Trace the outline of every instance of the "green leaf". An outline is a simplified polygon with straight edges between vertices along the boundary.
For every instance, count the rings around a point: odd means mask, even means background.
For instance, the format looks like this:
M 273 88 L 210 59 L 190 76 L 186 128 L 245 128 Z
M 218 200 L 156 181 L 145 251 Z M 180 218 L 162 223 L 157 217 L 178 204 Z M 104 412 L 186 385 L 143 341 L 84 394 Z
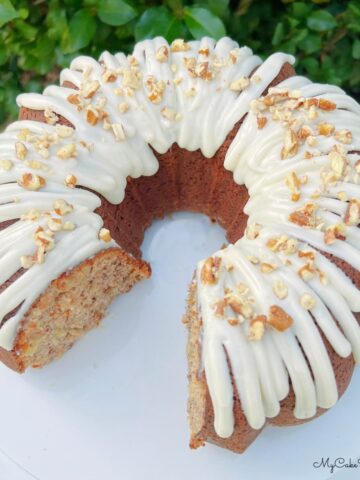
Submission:
M 305 2 L 295 2 L 291 5 L 291 9 L 292 15 L 296 18 L 301 19 L 306 18 L 309 13 L 311 9 L 311 5 L 305 4 Z
M 298 47 L 307 54 L 311 54 L 320 51 L 322 43 L 321 36 L 318 34 L 312 33 L 307 34 L 304 39 L 299 43 Z
M 335 18 L 331 13 L 326 10 L 317 10 L 310 15 L 307 20 L 307 25 L 310 29 L 318 32 L 322 32 L 330 30 L 337 26 L 337 22 Z
M 12 4 L 9 0 L 0 0 L 0 27 L 1 27 L 8 22 L 14 19 L 19 17 L 18 13 L 15 9 Z
M 170 42 L 177 38 L 182 37 L 184 33 L 184 27 L 181 21 L 170 12 L 168 8 L 164 6 L 148 8 L 140 18 L 135 27 L 135 37 L 136 41 L 157 36 L 163 36 Z
M 206 9 L 194 6 L 184 8 L 184 16 L 185 22 L 189 30 L 193 37 L 197 39 L 205 36 L 209 36 L 218 39 L 225 35 L 225 28 L 223 22 L 217 17 L 213 13 Z
M 352 47 L 352 56 L 354 59 L 359 60 L 360 58 L 360 41 L 359 39 L 355 39 L 355 40 Z
M 272 39 L 272 45 L 276 46 L 280 44 L 284 37 L 285 32 L 284 25 L 282 22 L 279 22 L 276 26 Z
M 76 12 L 71 19 L 69 23 L 69 34 L 65 43 L 64 48 L 64 53 L 72 53 L 81 49 L 87 46 L 91 41 L 95 34 L 96 30 L 96 20 L 87 10 L 83 9 Z
M 101 21 L 109 25 L 115 26 L 124 25 L 137 16 L 137 11 L 133 7 L 123 0 L 99 0 L 98 5 L 97 14 Z

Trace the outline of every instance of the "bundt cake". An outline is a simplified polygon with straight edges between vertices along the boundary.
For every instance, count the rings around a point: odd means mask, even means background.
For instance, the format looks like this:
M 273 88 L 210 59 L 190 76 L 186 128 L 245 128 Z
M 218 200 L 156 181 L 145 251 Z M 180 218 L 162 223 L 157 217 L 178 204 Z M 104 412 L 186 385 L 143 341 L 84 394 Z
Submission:
M 140 256 L 144 232 L 154 219 L 179 210 L 201 211 L 226 229 L 229 245 L 199 263 L 190 286 L 187 311 L 184 320 L 188 328 L 189 401 L 190 445 L 193 449 L 208 441 L 237 452 L 243 452 L 267 424 L 292 425 L 308 421 L 333 406 L 350 382 L 355 363 L 360 361 L 360 154 L 360 106 L 338 87 L 316 84 L 295 74 L 293 56 L 276 52 L 264 61 L 228 38 L 193 41 L 176 40 L 170 45 L 161 37 L 137 43 L 131 55 L 103 53 L 99 61 L 80 55 L 60 75 L 60 86 L 48 86 L 42 94 L 19 95 L 20 117 L 0 135 L 0 360 L 20 373 L 30 366 L 41 367 L 62 354 L 81 336 L 99 323 L 112 299 L 152 273 L 149 266 Z

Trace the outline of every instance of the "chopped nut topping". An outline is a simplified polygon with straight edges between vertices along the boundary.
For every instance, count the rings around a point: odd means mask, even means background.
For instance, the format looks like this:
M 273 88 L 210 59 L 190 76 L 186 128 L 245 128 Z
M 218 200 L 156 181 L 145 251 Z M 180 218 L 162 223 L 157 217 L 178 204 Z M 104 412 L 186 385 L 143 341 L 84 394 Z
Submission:
M 170 108 L 168 107 L 163 107 L 161 110 L 161 115 L 168 120 L 172 121 L 176 121 L 180 119 L 180 114 L 179 114 Z
M 317 129 L 319 134 L 323 136 L 329 136 L 333 134 L 335 130 L 335 129 L 334 125 L 325 122 L 317 125 Z
M 73 205 L 69 204 L 69 203 L 62 199 L 59 199 L 54 202 L 53 206 L 55 213 L 56 213 L 61 216 L 65 216 L 66 215 L 73 212 Z
M 203 80 L 208 81 L 212 80 L 215 76 L 215 72 L 212 70 L 208 61 L 204 62 L 201 62 L 197 64 L 195 68 L 195 75 Z
M 99 233 L 99 238 L 106 243 L 108 243 L 112 240 L 111 235 L 109 230 L 105 228 L 102 228 Z
M 335 136 L 336 140 L 344 144 L 350 144 L 352 141 L 352 133 L 348 130 L 341 130 L 335 132 Z
M 48 106 L 44 111 L 44 116 L 47 124 L 54 125 L 59 119 L 59 118 Z
M 346 158 L 338 152 L 333 150 L 329 153 L 329 157 L 331 164 L 331 168 L 335 173 L 337 176 L 341 177 L 344 175 L 347 164 Z
M 145 84 L 150 93 L 148 94 L 148 98 L 151 102 L 155 104 L 159 104 L 162 100 L 163 96 L 166 86 L 165 82 L 161 80 L 160 81 L 156 81 L 155 77 L 151 75 L 147 77 Z
M 74 132 L 74 128 L 65 125 L 59 124 L 58 124 L 55 126 L 56 132 L 59 136 L 59 137 L 64 138 L 70 137 Z
M 216 284 L 218 279 L 218 273 L 220 268 L 221 262 L 221 258 L 219 257 L 210 257 L 205 260 L 205 261 L 201 270 L 201 279 L 202 283 L 207 284 Z
M 285 181 L 286 185 L 290 190 L 291 194 L 291 200 L 295 202 L 299 200 L 300 198 L 300 191 L 301 183 L 298 177 L 294 171 L 287 175 Z
M 309 251 L 299 250 L 298 253 L 298 257 L 301 258 L 306 258 L 310 260 L 314 260 L 315 258 L 315 252 L 313 251 Z
M 48 227 L 50 231 L 54 232 L 61 231 L 63 227 L 62 222 L 60 219 L 51 217 L 48 221 Z
M 256 223 L 251 223 L 253 224 L 248 225 L 245 232 L 246 238 L 252 240 L 256 239 L 259 235 L 261 230 L 261 226 L 260 225 Z
M 79 94 L 71 94 L 67 97 L 67 101 L 72 104 L 77 106 L 79 111 L 82 107 L 82 102 Z
M 113 123 L 115 124 L 111 124 L 111 128 L 114 134 L 116 141 L 121 141 L 125 140 L 126 137 L 124 129 L 121 123 Z
M 125 102 L 123 102 L 118 105 L 118 110 L 122 113 L 126 113 L 129 109 L 129 104 Z
M 285 134 L 284 145 L 282 149 L 281 150 L 281 159 L 291 158 L 291 157 L 295 156 L 298 151 L 299 142 L 296 134 L 292 129 L 288 129 Z
M 336 109 L 336 104 L 326 99 L 320 97 L 318 107 L 322 110 L 327 111 L 331 111 Z
M 344 221 L 345 225 L 353 226 L 357 226 L 360 222 L 360 200 L 356 199 L 351 199 L 348 205 L 345 215 Z
M 316 220 L 315 213 L 317 206 L 312 203 L 308 203 L 299 209 L 293 212 L 289 216 L 289 221 L 298 225 L 302 227 L 306 227 L 313 228 L 316 226 Z
M 230 86 L 230 90 L 237 92 L 239 92 L 245 90 L 250 84 L 250 79 L 247 77 L 240 77 L 240 78 L 231 82 Z
M 263 129 L 265 126 L 267 122 L 267 118 L 262 116 L 257 116 L 257 123 L 258 129 Z
M 65 231 L 70 231 L 75 229 L 75 224 L 73 222 L 67 221 L 63 223 L 62 228 Z
M 311 310 L 315 307 L 316 303 L 316 301 L 314 297 L 307 293 L 304 293 L 300 298 L 300 303 L 303 308 L 307 310 Z
M 46 182 L 44 178 L 35 174 L 29 173 L 23 173 L 18 181 L 18 185 L 28 190 L 35 191 L 39 190 L 40 189 L 44 186 L 45 186 Z
M 103 73 L 102 78 L 106 83 L 115 82 L 117 78 L 117 74 L 115 71 L 108 69 Z
M 88 106 L 86 110 L 86 120 L 90 125 L 95 126 L 98 122 L 100 118 L 100 115 L 98 110 L 91 106 Z
M 173 41 L 171 45 L 171 51 L 174 52 L 182 52 L 190 50 L 190 45 L 187 43 L 182 39 L 177 39 Z
M 134 90 L 136 90 L 140 88 L 141 84 L 141 74 L 137 67 L 136 69 L 130 69 L 123 71 L 123 87 L 127 87 L 127 88 L 131 89 L 131 93 L 129 90 L 127 94 L 132 97 L 133 91 Z
M 239 319 L 237 318 L 231 318 L 227 319 L 228 323 L 232 326 L 235 326 L 239 324 Z
M 260 265 L 260 269 L 262 273 L 270 273 L 277 269 L 279 267 L 275 264 L 268 263 L 266 262 L 262 262 Z
M 313 268 L 312 263 L 308 262 L 308 263 L 301 267 L 298 271 L 299 276 L 305 281 L 308 281 L 314 278 L 315 273 L 315 269 Z
M 85 99 L 87 99 L 92 98 L 100 87 L 100 83 L 96 80 L 92 81 L 91 81 L 82 86 L 82 94 Z
M 262 339 L 265 333 L 265 324 L 267 321 L 267 319 L 265 315 L 257 315 L 252 321 L 250 325 L 250 327 L 248 337 L 250 341 L 258 341 Z
M 25 145 L 21 142 L 16 142 L 15 144 L 15 148 L 16 156 L 19 160 L 23 160 L 25 159 L 28 152 L 28 151 Z
M 52 250 L 55 244 L 54 238 L 54 234 L 55 233 L 50 230 L 43 231 L 42 227 L 38 227 L 34 235 L 35 244 L 40 247 L 41 247 L 46 251 Z
M 36 257 L 34 256 L 26 255 L 28 256 L 22 256 L 20 257 L 20 261 L 22 268 L 27 269 L 31 268 L 31 267 L 37 263 L 36 261 Z
M 75 143 L 71 143 L 65 145 L 57 151 L 56 156 L 63 160 L 71 158 L 76 157 L 77 154 L 76 147 Z
M 13 167 L 13 163 L 12 161 L 7 159 L 2 159 L 4 160 L 0 160 L 0 168 L 6 171 L 10 171 Z
M 39 219 L 41 214 L 39 210 L 32 208 L 20 217 L 20 220 L 24 221 L 28 220 L 30 221 L 34 221 Z
M 344 225 L 339 223 L 339 224 L 332 225 L 326 228 L 324 234 L 324 240 L 325 244 L 333 244 L 337 239 L 340 240 L 345 240 L 346 238 L 346 234 L 345 227 Z
M 287 314 L 282 308 L 276 305 L 272 305 L 269 310 L 268 323 L 271 327 L 280 332 L 284 332 L 292 326 L 293 322 L 292 317 Z
M 161 63 L 163 63 L 167 61 L 169 57 L 169 50 L 165 45 L 160 47 L 159 47 L 156 53 L 156 60 L 160 62 Z
M 283 281 L 279 280 L 276 280 L 273 285 L 273 290 L 275 294 L 279 299 L 283 299 L 287 297 L 288 293 L 288 289 L 286 285 Z
M 304 140 L 311 135 L 313 135 L 313 132 L 310 126 L 306 125 L 303 125 L 299 130 L 297 133 L 297 136 L 299 140 Z
M 77 183 L 77 179 L 75 175 L 71 174 L 69 174 L 65 179 L 64 184 L 70 188 L 75 188 L 75 187 Z

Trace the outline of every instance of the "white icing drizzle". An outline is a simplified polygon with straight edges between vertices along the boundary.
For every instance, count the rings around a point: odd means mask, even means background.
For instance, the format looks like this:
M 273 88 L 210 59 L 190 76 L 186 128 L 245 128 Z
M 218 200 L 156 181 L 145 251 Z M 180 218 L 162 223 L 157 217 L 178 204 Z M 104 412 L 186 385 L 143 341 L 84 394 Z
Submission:
M 251 197 L 245 209 L 251 221 L 262 225 L 254 239 L 245 237 L 213 255 L 222 260 L 216 284 L 203 284 L 201 273 L 206 261 L 197 266 L 198 308 L 203 320 L 203 365 L 214 407 L 216 432 L 223 438 L 233 433 L 233 392 L 228 364 L 230 363 L 245 415 L 251 427 L 258 429 L 280 412 L 280 401 L 289 394 L 289 377 L 296 395 L 295 417 L 305 419 L 313 416 L 318 406 L 329 409 L 338 398 L 334 373 L 316 324 L 341 358 L 353 354 L 356 361 L 360 361 L 360 330 L 352 312 L 360 312 L 359 292 L 346 275 L 314 248 L 337 256 L 360 270 L 359 231 L 356 225 L 346 225 L 346 239 L 324 243 L 324 229 L 342 222 L 348 207 L 348 199 L 360 198 L 359 175 L 355 172 L 358 156 L 347 153 L 348 173 L 319 191 L 322 173 L 329 165 L 329 154 L 339 143 L 333 136 L 316 136 L 318 153 L 304 159 L 305 145 L 301 145 L 291 157 L 280 160 L 280 149 L 284 142 L 284 121 L 271 121 L 267 111 L 265 128 L 258 128 L 258 112 L 253 107 L 286 62 L 295 63 L 292 56 L 276 52 L 263 62 L 246 47 L 241 48 L 228 37 L 215 41 L 208 37 L 192 42 L 175 41 L 170 47 L 162 37 L 137 43 L 132 55 L 102 53 L 99 63 L 90 57 L 78 56 L 61 74 L 61 86 L 50 86 L 41 94 L 22 94 L 17 100 L 19 106 L 46 112 L 47 124 L 29 120 L 13 122 L 0 137 L 0 221 L 15 220 L 13 224 L 0 232 L 0 284 L 8 280 L 21 268 L 21 257 L 31 257 L 35 253 L 34 234 L 38 228 L 48 229 L 50 217 L 73 224 L 73 229 L 53 232 L 55 247 L 46 252 L 44 263 L 36 263 L 0 293 L 0 320 L 20 305 L 18 312 L 0 326 L 0 346 L 11 351 L 23 315 L 54 278 L 102 249 L 116 245 L 114 241 L 105 244 L 98 236 L 103 221 L 94 211 L 100 204 L 99 196 L 76 186 L 85 187 L 101 194 L 114 204 L 123 201 L 127 178 L 155 174 L 159 166 L 152 149 L 159 153 L 165 153 L 174 142 L 191 152 L 199 148 L 207 158 L 213 156 L 235 124 L 248 113 L 227 153 L 224 166 L 234 172 L 234 181 L 245 184 Z M 302 99 L 323 99 L 336 104 L 336 110 L 318 112 L 311 125 L 327 122 L 340 131 L 352 131 L 345 153 L 360 149 L 359 105 L 337 87 L 314 84 L 305 78 L 296 76 L 285 80 L 277 88 L 289 91 L 299 90 Z M 267 328 L 260 341 L 248 341 L 253 327 L 247 319 L 238 323 L 228 305 L 220 315 L 213 307 L 226 295 L 237 290 L 239 283 L 246 285 L 253 316 L 266 315 L 272 306 L 279 305 L 294 321 L 284 332 Z M 298 240 L 298 251 L 312 252 L 311 266 L 316 273 L 306 280 L 298 274 L 308 258 L 268 248 L 267 242 L 280 236 Z M 292 212 L 312 200 L 315 191 L 317 211 L 323 225 L 305 229 L 288 219 Z M 295 172 L 298 178 L 306 176 L 295 204 L 283 179 Z M 60 198 L 73 207 L 63 219 L 55 210 L 54 202 Z M 75 128 L 62 130 L 55 125 L 59 115 L 65 117 Z M 274 292 L 274 284 L 286 286 L 286 294 L 281 300 Z M 301 306 L 300 295 L 311 301 L 311 313 Z M 29 190 L 24 179 L 29 173 L 36 188 Z M 272 270 L 265 274 L 260 270 L 262 262 L 271 265 Z M 26 216 L 34 208 L 41 213 L 33 220 Z M 293 111 L 293 116 L 300 122 L 301 113 Z

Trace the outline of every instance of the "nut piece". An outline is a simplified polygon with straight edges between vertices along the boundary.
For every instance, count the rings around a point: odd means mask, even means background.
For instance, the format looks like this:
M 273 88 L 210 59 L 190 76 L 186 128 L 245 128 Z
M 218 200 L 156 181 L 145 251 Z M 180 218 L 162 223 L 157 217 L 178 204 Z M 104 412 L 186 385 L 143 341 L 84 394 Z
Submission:
M 111 242 L 112 238 L 111 239 L 110 231 L 108 229 L 104 228 L 102 228 L 99 233 L 99 238 L 106 243 L 107 243 Z
M 69 187 L 70 188 L 75 188 L 75 187 L 77 183 L 77 179 L 75 175 L 71 174 L 68 174 L 64 181 L 65 185 Z
M 333 244 L 337 239 L 340 240 L 345 240 L 346 238 L 346 234 L 345 227 L 343 224 L 339 223 L 339 224 L 332 225 L 326 228 L 324 232 L 324 240 L 325 244 Z
M 261 226 L 260 225 L 256 223 L 251 223 L 253 224 L 248 225 L 245 232 L 246 238 L 250 239 L 248 240 L 253 240 L 257 238 L 259 235 L 261 230 Z
M 156 53 L 156 55 L 155 57 L 158 62 L 163 63 L 167 61 L 169 57 L 169 52 L 168 48 L 164 45 L 164 46 L 159 47 Z
M 177 39 L 173 41 L 171 45 L 171 51 L 174 52 L 182 52 L 190 50 L 190 45 L 187 43 L 182 39 Z
M 267 319 L 265 315 L 257 315 L 252 321 L 250 325 L 250 327 L 248 337 L 250 341 L 258 341 L 262 339 L 264 335 L 265 331 L 265 324 L 267 320 Z
M 120 112 L 121 113 L 126 113 L 129 109 L 129 104 L 125 102 L 123 102 L 118 105 L 118 109 Z
M 312 203 L 308 203 L 299 209 L 291 213 L 288 218 L 290 222 L 294 223 L 302 227 L 312 228 L 316 226 L 315 212 L 318 206 Z
M 257 123 L 258 129 L 263 129 L 265 126 L 267 122 L 267 118 L 262 116 L 257 116 Z
M 354 226 L 358 225 L 360 222 L 360 200 L 356 199 L 351 199 L 349 203 L 345 214 L 344 221 L 345 225 Z
M 69 204 L 69 203 L 62 199 L 59 199 L 54 202 L 53 206 L 55 213 L 61 216 L 64 216 L 68 214 L 73 212 L 73 205 Z
M 284 145 L 282 149 L 281 150 L 281 160 L 295 156 L 298 151 L 299 141 L 295 131 L 291 130 L 293 129 L 288 129 L 286 132 L 284 140 Z
M 102 79 L 103 79 L 105 83 L 115 82 L 117 78 L 117 75 L 115 71 L 108 69 L 102 74 Z
M 329 153 L 329 157 L 331 164 L 331 168 L 335 173 L 338 177 L 342 177 L 344 175 L 346 166 L 347 166 L 347 162 L 346 158 L 337 151 L 334 150 Z
M 71 158 L 76 157 L 77 154 L 76 147 L 75 143 L 71 143 L 65 145 L 58 150 L 56 154 L 60 159 L 65 160 Z
M 288 293 L 288 289 L 286 285 L 283 281 L 279 280 L 276 280 L 273 285 L 273 290 L 276 296 L 280 299 L 284 299 L 287 297 Z
M 65 125 L 59 124 L 58 123 L 55 127 L 56 133 L 62 138 L 66 138 L 70 136 L 74 133 L 74 128 Z
M 85 99 L 88 99 L 93 97 L 100 86 L 100 83 L 96 80 L 86 83 L 82 88 L 82 94 Z
M 325 122 L 317 125 L 317 129 L 319 134 L 323 136 L 329 136 L 333 134 L 335 130 L 335 129 L 334 125 Z
M 62 221 L 60 219 L 51 217 L 48 221 L 48 227 L 50 231 L 54 232 L 61 231 L 63 227 Z
M 72 104 L 78 107 L 78 110 L 81 110 L 82 106 L 82 103 L 79 94 L 71 94 L 67 97 L 67 101 Z
M 55 125 L 59 118 L 48 106 L 44 111 L 44 115 L 46 122 L 47 123 L 51 125 Z
M 25 213 L 26 214 L 21 215 L 20 220 L 25 221 L 27 220 L 34 221 L 39 219 L 41 215 L 39 210 L 32 208 L 30 210 Z
M 331 111 L 335 109 L 336 109 L 336 104 L 326 99 L 322 98 L 319 99 L 318 107 L 322 110 L 327 111 Z
M 298 273 L 301 278 L 305 281 L 308 281 L 314 278 L 315 272 L 315 270 L 311 262 L 308 262 L 298 270 Z
M 219 257 L 210 257 L 205 260 L 205 261 L 201 270 L 201 282 L 204 284 L 213 285 L 211 284 L 216 284 L 218 279 L 218 274 L 221 262 L 221 258 Z
M 243 91 L 245 89 L 250 85 L 250 80 L 248 77 L 244 77 L 244 76 L 238 79 L 233 81 L 230 85 L 230 90 L 237 92 Z
M 115 124 L 111 124 L 111 128 L 115 137 L 116 141 L 122 141 L 126 138 L 124 129 L 121 123 L 113 123 Z
M 161 115 L 168 120 L 173 121 L 179 120 L 180 118 L 179 114 L 172 109 L 171 109 L 168 107 L 163 107 L 161 110 Z
M 304 293 L 300 298 L 300 303 L 303 308 L 307 310 L 310 310 L 314 308 L 316 304 L 316 301 L 314 297 L 307 293 Z
M 28 151 L 25 145 L 21 142 L 16 142 L 15 144 L 15 148 L 16 156 L 19 160 L 23 160 L 25 159 L 28 152 Z
M 335 137 L 338 142 L 345 144 L 350 144 L 352 141 L 352 135 L 351 131 L 347 130 L 341 130 L 335 132 Z
M 262 262 L 260 266 L 260 269 L 262 273 L 270 273 L 277 269 L 279 267 L 275 264 L 268 263 L 266 262 Z
M 276 305 L 272 305 L 269 310 L 268 324 L 276 330 L 280 332 L 284 332 L 292 326 L 293 322 L 292 317 L 287 314 L 282 308 Z
M 40 189 L 45 186 L 46 182 L 44 178 L 35 174 L 29 173 L 25 173 L 23 174 L 22 174 L 18 181 L 18 185 L 28 190 L 34 191 L 38 191 Z

